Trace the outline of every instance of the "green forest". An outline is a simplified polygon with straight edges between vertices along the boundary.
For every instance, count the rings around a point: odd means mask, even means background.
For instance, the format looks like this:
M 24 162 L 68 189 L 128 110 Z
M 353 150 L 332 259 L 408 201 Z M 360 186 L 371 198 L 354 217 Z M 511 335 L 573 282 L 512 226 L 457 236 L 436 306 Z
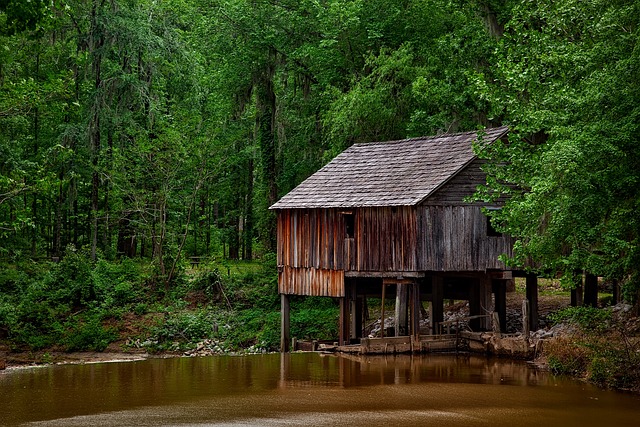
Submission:
M 636 302 L 640 285 L 640 1 L 629 0 L 0 0 L 0 339 L 9 339 L 18 348 L 45 348 L 64 341 L 67 349 L 104 348 L 114 337 L 113 322 L 134 311 L 143 314 L 160 310 L 154 304 L 174 298 L 170 309 L 163 305 L 164 317 L 195 327 L 215 320 L 218 312 L 182 313 L 178 296 L 197 289 L 203 293 L 202 306 L 217 298 L 239 325 L 254 322 L 252 337 L 231 336 L 236 344 L 272 347 L 278 340 L 275 265 L 275 215 L 268 207 L 351 144 L 479 129 L 505 124 L 511 128 L 509 143 L 496 143 L 484 155 L 489 159 L 487 185 L 474 196 L 484 201 L 509 196 L 503 210 L 492 212 L 494 226 L 518 239 L 511 265 L 522 266 L 531 259 L 542 273 L 563 276 L 567 284 L 576 270 L 620 281 L 627 301 Z M 331 324 L 336 315 L 330 302 L 309 302 L 301 315 L 318 317 L 317 328 Z M 310 322 L 293 318 L 294 334 L 322 336 L 335 330 L 308 330 Z M 194 263 L 216 267 L 194 274 L 189 267 Z M 165 322 L 164 330 L 168 342 L 176 341 Z M 254 310 L 244 321 L 238 308 Z M 230 280 L 233 268 L 241 272 Z

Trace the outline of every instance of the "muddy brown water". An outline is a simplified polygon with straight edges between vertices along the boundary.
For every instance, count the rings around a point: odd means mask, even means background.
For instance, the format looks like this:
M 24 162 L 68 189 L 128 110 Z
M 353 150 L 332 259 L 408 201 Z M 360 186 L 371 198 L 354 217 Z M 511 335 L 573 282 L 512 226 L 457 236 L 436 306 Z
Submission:
M 272 354 L 250 356 L 160 359 L 131 362 L 41 367 L 0 372 L 0 425 L 95 426 L 347 426 L 564 426 L 640 426 L 640 396 L 604 390 L 536 370 L 526 363 L 472 356 L 431 355 L 421 356 L 354 357 L 300 353 L 288 355 Z

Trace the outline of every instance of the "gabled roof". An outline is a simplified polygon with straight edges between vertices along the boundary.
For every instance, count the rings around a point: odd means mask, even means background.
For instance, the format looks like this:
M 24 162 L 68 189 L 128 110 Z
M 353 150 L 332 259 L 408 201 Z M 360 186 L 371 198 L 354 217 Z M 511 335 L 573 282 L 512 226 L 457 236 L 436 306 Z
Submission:
M 372 207 L 391 206 L 409 206 L 421 203 L 476 158 L 471 144 L 478 139 L 478 131 L 453 134 L 448 134 L 432 137 L 424 137 L 393 141 L 355 144 L 337 156 L 329 163 L 312 175 L 273 205 L 270 209 Z M 482 135 L 482 143 L 491 143 L 508 133 L 508 127 L 486 129 Z

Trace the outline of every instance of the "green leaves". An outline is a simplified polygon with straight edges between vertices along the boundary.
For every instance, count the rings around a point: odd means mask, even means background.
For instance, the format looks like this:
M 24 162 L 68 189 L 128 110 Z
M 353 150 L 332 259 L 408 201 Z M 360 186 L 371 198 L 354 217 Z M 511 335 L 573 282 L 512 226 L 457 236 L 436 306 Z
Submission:
M 637 185 L 639 169 L 638 120 L 640 87 L 637 78 L 640 62 L 637 54 L 638 4 L 630 1 L 610 2 L 595 0 L 586 2 L 524 2 L 515 4 L 498 47 L 495 66 L 496 79 L 480 88 L 495 109 L 515 129 L 510 138 L 510 144 L 493 149 L 492 157 L 497 162 L 488 168 L 495 178 L 491 186 L 499 191 L 498 182 L 509 182 L 528 192 L 522 195 L 517 192 L 499 215 L 507 231 L 520 238 L 516 256 L 522 262 L 528 259 L 542 269 L 582 269 L 615 278 L 633 277 L 637 267 L 629 267 L 628 258 L 637 246 L 640 233 L 632 208 L 640 196 Z M 503 162 L 509 162 L 508 166 L 499 166 Z M 530 141 L 523 145 L 521 138 Z

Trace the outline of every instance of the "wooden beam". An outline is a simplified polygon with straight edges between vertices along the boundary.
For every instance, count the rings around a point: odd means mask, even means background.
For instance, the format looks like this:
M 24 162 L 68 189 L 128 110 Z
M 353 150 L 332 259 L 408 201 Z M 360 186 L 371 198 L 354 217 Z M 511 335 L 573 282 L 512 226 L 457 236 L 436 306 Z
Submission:
M 439 325 L 444 319 L 444 281 L 442 276 L 437 275 L 432 277 L 431 284 L 432 282 L 432 297 L 430 307 L 431 313 L 431 330 L 432 334 L 439 334 L 440 330 Z
M 339 345 L 345 345 L 349 343 L 350 332 L 349 331 L 350 323 L 349 308 L 349 304 L 346 297 L 340 297 L 339 300 L 340 307 L 339 326 Z
M 486 275 L 480 278 L 479 284 L 480 286 L 478 295 L 480 299 L 480 313 L 478 313 L 484 317 L 480 317 L 480 329 L 486 331 L 491 330 L 491 321 L 493 309 L 492 310 L 491 289 L 491 278 Z
M 535 331 L 538 329 L 538 323 L 539 319 L 538 312 L 538 286 L 537 275 L 533 274 L 528 274 L 526 277 L 526 297 L 529 302 L 529 324 L 530 330 Z
M 571 290 L 571 299 L 570 306 L 575 307 L 582 306 L 583 298 L 583 279 L 582 272 L 578 271 L 574 271 L 573 279 L 574 281 L 574 286 Z
M 613 302 L 612 300 L 613 305 L 615 305 L 621 302 L 621 291 L 619 282 L 617 279 L 613 279 L 612 284 L 612 296 Z
M 500 333 L 506 333 L 507 329 L 506 324 L 507 319 L 506 312 L 507 305 L 506 302 L 506 298 L 507 280 L 493 280 L 494 295 L 495 305 L 494 311 L 497 312 L 499 324 L 500 324 Z
M 349 296 L 350 326 L 350 338 L 355 339 L 360 338 L 362 334 L 362 298 L 359 298 L 357 294 L 357 283 L 352 279 L 345 281 L 345 285 L 347 286 L 346 291 Z
M 584 306 L 597 307 L 598 297 L 598 276 L 588 273 L 585 274 L 584 287 Z
M 404 336 L 408 335 L 408 314 L 407 316 L 408 307 L 407 303 L 408 301 L 408 284 L 402 283 L 396 284 L 396 293 L 395 316 L 396 321 L 395 324 L 395 336 Z
M 416 340 L 419 339 L 420 331 L 420 317 L 421 313 L 420 306 L 421 302 L 420 297 L 420 283 L 416 282 L 411 287 L 411 332 L 413 336 Z
M 384 338 L 385 334 L 385 298 L 386 288 L 386 284 L 383 280 L 381 294 L 381 338 Z
M 285 353 L 289 351 L 290 335 L 290 309 L 289 296 L 283 293 L 281 296 L 281 339 L 280 348 L 281 352 Z

